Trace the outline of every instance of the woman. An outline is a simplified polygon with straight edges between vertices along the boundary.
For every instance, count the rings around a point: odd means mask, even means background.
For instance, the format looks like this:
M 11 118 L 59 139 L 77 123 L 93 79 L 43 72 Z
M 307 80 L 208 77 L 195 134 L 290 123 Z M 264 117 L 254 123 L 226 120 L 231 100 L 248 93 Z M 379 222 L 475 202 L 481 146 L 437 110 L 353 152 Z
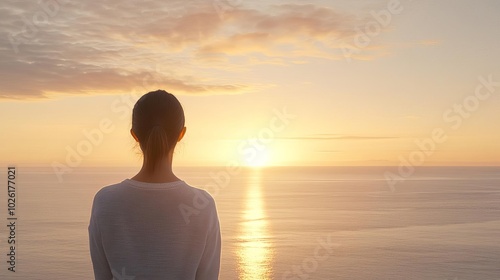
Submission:
M 190 186 L 173 174 L 172 169 L 173 152 L 177 142 L 181 140 L 186 132 L 183 108 L 175 96 L 162 90 L 158 90 L 144 95 L 138 100 L 133 109 L 131 134 L 138 143 L 144 155 L 142 168 L 133 178 L 103 188 L 95 195 L 89 227 L 90 252 L 96 280 L 124 279 L 146 280 L 161 279 L 177 279 L 182 280 L 197 279 L 218 279 L 221 249 L 220 228 L 214 200 L 207 192 Z

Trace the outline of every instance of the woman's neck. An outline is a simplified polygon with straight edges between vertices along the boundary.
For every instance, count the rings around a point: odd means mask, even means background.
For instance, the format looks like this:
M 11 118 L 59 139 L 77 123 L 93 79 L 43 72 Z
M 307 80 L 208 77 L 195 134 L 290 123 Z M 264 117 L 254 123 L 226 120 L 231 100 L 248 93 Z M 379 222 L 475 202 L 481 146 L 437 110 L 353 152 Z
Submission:
M 141 169 L 135 176 L 131 178 L 133 180 L 150 183 L 164 183 L 177 181 L 181 180 L 172 172 L 172 161 L 166 159 L 156 166 L 154 171 L 147 170 L 145 166 L 147 165 L 143 161 L 143 165 Z

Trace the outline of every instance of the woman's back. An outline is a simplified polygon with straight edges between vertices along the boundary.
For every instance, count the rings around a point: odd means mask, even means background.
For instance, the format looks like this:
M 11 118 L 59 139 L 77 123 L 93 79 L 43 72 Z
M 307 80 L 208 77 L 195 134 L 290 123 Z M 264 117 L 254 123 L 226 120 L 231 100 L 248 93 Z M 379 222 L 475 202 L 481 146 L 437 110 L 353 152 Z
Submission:
M 174 279 L 218 279 L 220 254 L 220 229 L 214 200 L 207 192 L 190 186 L 183 181 L 164 183 L 148 183 L 127 179 L 120 183 L 103 188 L 95 196 L 89 228 L 91 255 L 96 279 Z

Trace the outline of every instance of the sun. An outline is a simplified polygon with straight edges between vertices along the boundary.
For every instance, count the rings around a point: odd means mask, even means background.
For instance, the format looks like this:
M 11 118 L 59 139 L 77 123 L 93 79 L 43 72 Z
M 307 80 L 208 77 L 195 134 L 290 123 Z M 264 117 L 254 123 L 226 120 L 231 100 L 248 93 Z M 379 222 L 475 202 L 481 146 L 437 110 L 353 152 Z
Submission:
M 254 152 L 250 154 L 247 154 L 244 158 L 244 162 L 246 166 L 251 167 L 257 168 L 264 167 L 269 165 L 270 157 L 270 153 L 268 149 L 266 148 L 267 149 L 258 150 L 254 150 Z

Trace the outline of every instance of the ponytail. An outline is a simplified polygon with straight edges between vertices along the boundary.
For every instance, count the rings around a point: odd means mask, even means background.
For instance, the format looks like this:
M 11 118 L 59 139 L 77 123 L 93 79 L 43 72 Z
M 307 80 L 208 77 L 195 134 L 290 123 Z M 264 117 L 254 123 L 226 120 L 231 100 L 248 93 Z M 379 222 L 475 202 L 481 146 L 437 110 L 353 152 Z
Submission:
M 163 127 L 159 125 L 155 125 L 151 130 L 147 139 L 144 154 L 146 158 L 146 169 L 153 172 L 160 161 L 170 150 L 167 133 Z

